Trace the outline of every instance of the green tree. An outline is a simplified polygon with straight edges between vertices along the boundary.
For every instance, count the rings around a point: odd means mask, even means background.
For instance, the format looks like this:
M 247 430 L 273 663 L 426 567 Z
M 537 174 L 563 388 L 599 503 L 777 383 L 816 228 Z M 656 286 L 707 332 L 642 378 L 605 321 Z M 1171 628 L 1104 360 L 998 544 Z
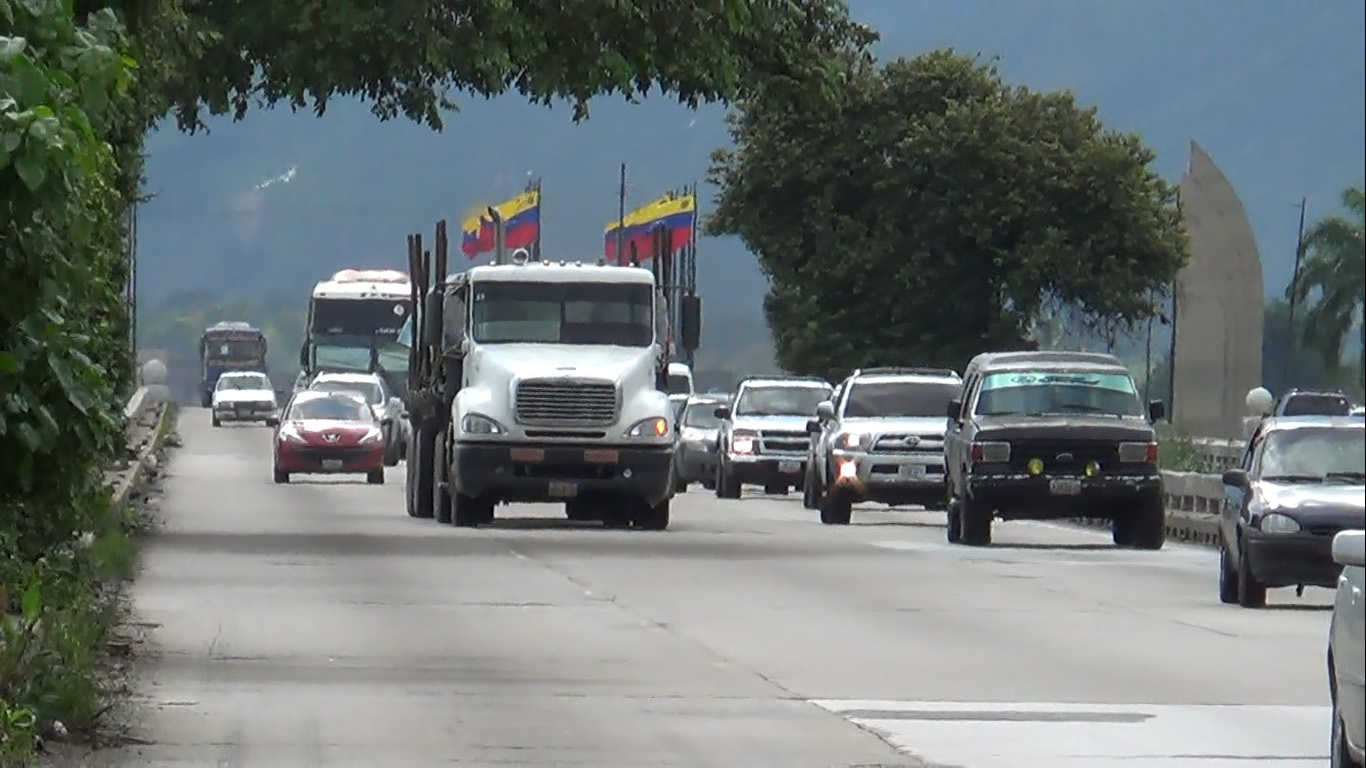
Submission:
M 1360 388 L 1360 371 L 1356 371 L 1356 382 L 1345 381 L 1349 376 L 1343 365 L 1344 351 L 1354 326 L 1359 331 L 1357 363 L 1366 357 L 1366 327 L 1362 327 L 1363 309 L 1366 305 L 1366 195 L 1361 187 L 1347 188 L 1342 194 L 1342 204 L 1349 215 L 1332 215 L 1319 220 L 1306 232 L 1302 245 L 1306 257 L 1297 280 L 1287 290 L 1287 297 L 1305 309 L 1301 343 L 1320 354 L 1338 384 L 1355 383 Z
M 1136 136 L 1104 129 L 1094 110 L 1079 108 L 1068 93 L 1040 93 L 1006 84 L 994 67 L 948 50 L 880 65 L 859 56 L 846 59 L 846 85 L 839 99 L 797 112 L 761 91 L 729 116 L 735 148 L 714 152 L 710 179 L 720 187 L 717 209 L 707 226 L 713 235 L 739 235 L 756 255 L 773 286 L 764 302 L 780 362 L 786 369 L 832 377 L 859 365 L 917 362 L 960 366 L 977 351 L 1033 345 L 1028 333 L 1043 307 L 1058 302 L 1097 325 L 1137 323 L 1159 310 L 1157 299 L 1186 260 L 1186 242 L 1172 187 L 1149 169 L 1153 155 Z

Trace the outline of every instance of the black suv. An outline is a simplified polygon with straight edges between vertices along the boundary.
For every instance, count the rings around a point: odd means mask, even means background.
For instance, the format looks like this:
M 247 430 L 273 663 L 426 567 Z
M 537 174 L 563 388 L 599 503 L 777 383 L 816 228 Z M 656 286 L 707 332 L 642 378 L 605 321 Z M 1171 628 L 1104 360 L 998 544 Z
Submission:
M 1155 550 L 1165 543 L 1165 510 L 1156 436 L 1152 423 L 1165 416 L 1162 402 L 1142 404 L 1129 372 L 1117 358 L 1107 354 L 1072 352 L 1006 352 L 977 355 L 966 368 L 961 397 L 949 403 L 945 453 L 948 502 L 947 535 L 950 542 L 978 546 L 990 545 L 993 520 L 1093 518 L 1110 519 L 1116 545 Z

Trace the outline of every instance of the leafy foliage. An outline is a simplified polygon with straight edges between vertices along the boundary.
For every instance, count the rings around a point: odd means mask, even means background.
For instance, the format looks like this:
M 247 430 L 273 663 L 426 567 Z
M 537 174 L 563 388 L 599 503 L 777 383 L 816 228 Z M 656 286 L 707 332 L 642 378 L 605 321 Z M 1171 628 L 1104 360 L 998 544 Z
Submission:
M 1342 381 L 1359 389 L 1362 385 L 1361 363 L 1366 357 L 1366 328 L 1363 324 L 1363 312 L 1366 308 L 1366 193 L 1359 187 L 1346 189 L 1342 194 L 1342 204 L 1350 216 L 1333 215 L 1321 219 L 1305 233 L 1303 248 L 1307 255 L 1298 278 L 1287 290 L 1287 296 L 1305 309 L 1305 324 L 1301 332 L 1304 345 L 1318 353 L 1330 370 L 1341 379 L 1348 379 L 1342 365 L 1344 351 L 1353 328 L 1358 328 L 1357 364 L 1355 381 Z
M 0 608 L 0 748 L 21 753 L 35 726 L 59 717 L 77 723 L 92 717 L 93 695 L 81 690 L 100 624 L 92 616 L 91 575 L 72 548 L 80 533 L 101 530 L 109 501 L 103 473 L 121 444 L 120 399 L 132 381 L 123 290 L 126 278 L 124 230 L 125 199 L 115 184 L 119 169 L 107 137 L 126 104 L 133 64 L 121 52 L 125 43 L 117 19 L 109 10 L 91 15 L 85 27 L 76 26 L 60 0 L 0 0 L 0 17 L 12 34 L 0 38 L 0 457 L 0 586 Z
M 1039 93 L 1005 84 L 994 67 L 947 50 L 880 65 L 858 56 L 846 59 L 846 86 L 839 100 L 797 112 L 764 94 L 742 102 L 730 119 L 735 149 L 714 152 L 711 178 L 721 189 L 710 233 L 739 235 L 756 254 L 773 285 L 764 303 L 780 361 L 787 369 L 835 377 L 858 365 L 912 362 L 961 366 L 977 351 L 1031 344 L 1028 331 L 1045 304 L 1060 301 L 1096 323 L 1136 323 L 1158 312 L 1156 299 L 1186 259 L 1186 244 L 1173 188 L 1147 167 L 1154 157 L 1136 136 L 1104 129 L 1094 110 L 1079 108 L 1068 93 Z
M 829 94 L 838 84 L 826 52 L 870 43 L 876 35 L 849 21 L 843 0 L 702 0 L 683 4 L 625 0 L 518 0 L 418 0 L 402 3 L 205 0 L 192 5 L 189 26 L 177 40 L 193 53 L 168 81 L 167 92 L 181 128 L 199 129 L 202 110 L 241 118 L 254 103 L 311 107 L 321 115 L 332 97 L 352 94 L 368 101 L 383 120 L 401 115 L 437 128 L 442 124 L 441 112 L 454 108 L 453 91 L 489 97 L 514 90 L 541 104 L 565 97 L 576 103 L 576 117 L 585 117 L 590 96 L 617 92 L 631 99 L 658 88 L 691 105 L 731 97 L 762 81 L 796 95 L 813 89 Z

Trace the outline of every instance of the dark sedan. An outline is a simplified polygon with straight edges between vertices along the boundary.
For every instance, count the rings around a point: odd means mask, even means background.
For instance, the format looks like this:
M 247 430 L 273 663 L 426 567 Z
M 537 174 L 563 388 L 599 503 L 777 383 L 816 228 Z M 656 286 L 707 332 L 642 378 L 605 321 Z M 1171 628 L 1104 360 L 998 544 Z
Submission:
M 1269 588 L 1295 586 L 1301 595 L 1305 586 L 1335 588 L 1341 568 L 1331 557 L 1331 541 L 1339 530 L 1366 528 L 1366 424 L 1349 417 L 1305 417 L 1273 417 L 1262 422 L 1249 444 L 1241 466 L 1224 472 L 1225 495 L 1220 524 L 1219 596 L 1222 602 L 1251 608 L 1264 607 Z

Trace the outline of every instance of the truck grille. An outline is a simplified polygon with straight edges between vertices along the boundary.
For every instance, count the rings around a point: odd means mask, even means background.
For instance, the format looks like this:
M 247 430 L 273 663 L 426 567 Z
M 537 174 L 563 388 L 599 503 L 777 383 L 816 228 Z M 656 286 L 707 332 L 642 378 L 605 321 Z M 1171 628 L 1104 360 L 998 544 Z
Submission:
M 943 454 L 943 435 L 886 434 L 878 437 L 872 448 L 872 453 L 887 454 Z
M 526 424 L 551 425 L 609 425 L 616 422 L 618 415 L 618 398 L 615 384 L 608 382 L 558 380 L 531 380 L 518 382 L 516 390 L 515 405 L 517 421 Z
M 760 453 L 765 455 L 778 454 L 795 454 L 805 456 L 810 446 L 810 435 L 804 431 L 761 431 L 759 439 L 760 447 Z
M 1046 472 L 1072 472 L 1081 473 L 1088 462 L 1095 461 L 1103 471 L 1118 468 L 1118 444 L 1109 442 L 1042 440 L 1012 440 L 1011 445 L 1010 467 L 1024 472 L 1030 459 L 1037 458 L 1043 462 Z

